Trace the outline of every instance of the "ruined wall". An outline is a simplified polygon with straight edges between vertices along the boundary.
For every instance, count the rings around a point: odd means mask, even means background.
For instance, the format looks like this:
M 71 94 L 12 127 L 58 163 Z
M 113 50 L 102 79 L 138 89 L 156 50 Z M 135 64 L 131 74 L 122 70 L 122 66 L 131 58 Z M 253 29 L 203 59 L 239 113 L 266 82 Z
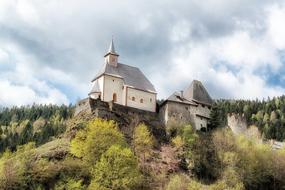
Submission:
M 228 114 L 227 117 L 227 123 L 228 127 L 230 127 L 234 134 L 244 134 L 247 129 L 247 123 L 245 117 L 242 116 L 244 115 L 236 114 Z

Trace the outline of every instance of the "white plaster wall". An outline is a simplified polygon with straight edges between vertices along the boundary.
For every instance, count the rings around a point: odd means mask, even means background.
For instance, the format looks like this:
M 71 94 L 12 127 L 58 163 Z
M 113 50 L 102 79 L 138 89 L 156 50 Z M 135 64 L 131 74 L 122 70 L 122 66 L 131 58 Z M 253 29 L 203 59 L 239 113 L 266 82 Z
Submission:
M 127 106 L 136 108 L 149 111 L 155 112 L 156 110 L 156 94 L 151 93 L 135 89 L 128 87 L 127 92 Z M 140 103 L 140 99 L 143 99 L 143 103 Z M 135 101 L 132 100 L 132 97 L 135 97 Z M 151 102 L 150 100 L 151 98 Z
M 102 94 L 103 91 L 104 77 L 104 76 L 103 74 L 101 77 L 97 79 L 99 84 L 99 87 Z
M 105 62 L 114 66 L 117 66 L 118 60 L 118 56 L 110 54 L 109 55 L 105 57 Z
M 92 93 L 91 95 L 90 93 L 90 98 L 94 99 L 98 99 L 100 94 L 101 93 Z
M 126 105 L 127 101 L 127 87 L 128 86 L 124 85 L 123 90 L 122 101 L 122 105 Z
M 117 95 L 117 102 L 115 102 L 115 103 L 123 105 L 123 80 L 120 78 L 110 76 L 106 75 L 104 77 L 104 95 L 103 93 L 104 98 L 103 100 L 107 102 L 113 100 L 113 93 L 116 93 Z

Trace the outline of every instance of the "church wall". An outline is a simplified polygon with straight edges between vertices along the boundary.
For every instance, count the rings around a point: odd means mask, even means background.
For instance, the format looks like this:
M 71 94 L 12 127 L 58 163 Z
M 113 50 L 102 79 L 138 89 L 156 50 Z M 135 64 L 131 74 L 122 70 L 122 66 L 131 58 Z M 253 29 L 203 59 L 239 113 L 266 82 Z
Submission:
M 115 77 L 106 75 L 104 77 L 104 95 L 103 93 L 104 98 L 103 100 L 107 102 L 113 100 L 113 94 L 116 93 L 117 97 L 117 102 L 114 102 L 118 104 L 123 104 L 123 80 L 120 78 Z
M 104 76 L 105 75 L 101 76 L 101 77 L 97 79 L 99 84 L 100 91 L 103 92 Z
M 127 90 L 127 106 L 154 112 L 156 111 L 156 94 L 151 93 L 144 91 L 139 90 L 128 87 Z M 140 101 L 142 98 L 143 102 L 141 103 Z M 134 97 L 135 100 L 131 99 Z

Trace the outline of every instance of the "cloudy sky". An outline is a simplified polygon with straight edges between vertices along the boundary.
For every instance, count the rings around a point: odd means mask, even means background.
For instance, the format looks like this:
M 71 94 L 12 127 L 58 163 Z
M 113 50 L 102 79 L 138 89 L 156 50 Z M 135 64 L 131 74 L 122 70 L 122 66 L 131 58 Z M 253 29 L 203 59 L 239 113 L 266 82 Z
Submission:
M 159 98 L 166 98 L 173 92 L 185 88 L 194 78 L 202 81 L 213 98 L 241 98 L 250 99 L 271 97 L 285 94 L 285 0 L 209 0 L 205 1 L 197 0 L 146 0 L 142 1 L 124 0 L 119 1 L 73 0 L 0 0 L 0 105 L 4 106 L 21 105 L 36 103 L 44 103 L 69 104 L 87 96 L 91 86 L 90 80 L 94 77 L 103 63 L 103 56 L 106 52 L 113 34 L 117 52 L 120 54 L 119 61 L 123 63 L 139 67 L 153 83 L 157 90 Z

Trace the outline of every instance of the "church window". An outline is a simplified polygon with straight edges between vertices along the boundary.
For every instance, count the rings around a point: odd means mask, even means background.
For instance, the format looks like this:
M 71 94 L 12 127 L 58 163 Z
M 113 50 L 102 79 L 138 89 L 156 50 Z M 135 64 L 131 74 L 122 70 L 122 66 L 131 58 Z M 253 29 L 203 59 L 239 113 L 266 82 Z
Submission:
M 113 93 L 113 102 L 117 102 L 117 94 L 115 93 Z
M 132 101 L 135 101 L 135 97 L 132 97 Z
M 143 103 L 143 99 L 140 99 L 140 103 Z

